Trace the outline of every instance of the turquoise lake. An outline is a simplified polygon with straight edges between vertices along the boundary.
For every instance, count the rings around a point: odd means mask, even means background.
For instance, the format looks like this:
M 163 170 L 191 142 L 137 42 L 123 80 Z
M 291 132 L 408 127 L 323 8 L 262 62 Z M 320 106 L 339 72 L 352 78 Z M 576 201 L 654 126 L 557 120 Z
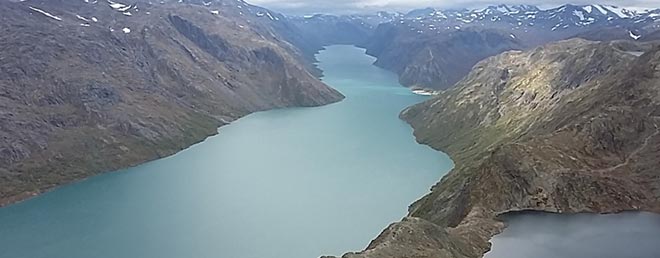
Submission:
M 318 55 L 325 82 L 343 93 L 347 97 L 343 102 L 316 108 L 294 108 L 256 113 L 219 129 L 218 135 L 173 156 L 121 171 L 106 174 L 60 188 L 30 200 L 0 209 L 0 258 L 182 258 L 315 258 L 321 255 L 339 255 L 346 251 L 361 250 L 389 224 L 402 218 L 408 205 L 426 193 L 454 165 L 447 156 L 415 142 L 411 128 L 397 117 L 402 109 L 427 98 L 415 95 L 399 84 L 395 74 L 373 66 L 374 58 L 365 55 L 364 50 L 350 46 L 332 46 Z
M 340 255 L 347 251 L 361 250 L 389 224 L 399 220 L 406 214 L 406 207 L 421 196 L 454 166 L 448 156 L 415 142 L 411 128 L 397 116 L 404 108 L 427 98 L 413 94 L 399 84 L 396 75 L 371 65 L 375 59 L 364 54 L 364 50 L 350 46 L 332 46 L 318 55 L 325 82 L 348 97 L 342 102 L 317 108 L 293 108 L 256 113 L 219 129 L 219 134 L 173 156 L 128 169 L 102 175 L 62 187 L 33 199 L 0 209 L 0 258 L 316 258 L 322 255 Z M 647 213 L 627 213 L 611 215 L 555 215 L 540 212 L 507 216 L 508 228 L 492 240 L 493 248 L 485 258 L 660 258 L 660 216 Z

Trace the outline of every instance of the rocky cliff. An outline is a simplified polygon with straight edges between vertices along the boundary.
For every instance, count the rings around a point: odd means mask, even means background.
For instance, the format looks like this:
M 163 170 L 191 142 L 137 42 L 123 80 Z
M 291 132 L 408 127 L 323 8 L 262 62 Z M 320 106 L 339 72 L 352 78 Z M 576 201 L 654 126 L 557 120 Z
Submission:
M 294 106 L 316 106 L 338 101 L 342 96 L 313 77 L 301 60 L 302 52 L 278 33 L 278 16 L 240 1 L 161 1 L 155 4 L 150 1 L 133 1 L 129 3 L 98 1 L 0 1 L 0 150 L 0 206 L 43 192 L 56 186 L 102 172 L 114 170 L 172 154 L 217 132 L 217 127 L 255 111 Z
M 472 29 L 452 31 L 440 34 L 426 35 L 420 35 L 418 31 L 399 26 L 385 24 L 378 27 L 370 40 L 366 42 L 367 53 L 377 57 L 376 65 L 395 72 L 399 75 L 401 84 L 412 87 L 440 89 L 447 89 L 469 72 L 474 64 L 487 57 L 495 55 L 507 50 L 524 48 L 522 44 L 516 39 L 507 34 L 497 30 L 490 30 Z
M 488 240 L 505 227 L 497 216 L 511 211 L 532 210 L 562 213 L 592 212 L 599 213 L 642 210 L 660 213 L 660 174 L 657 169 L 660 165 L 660 93 L 657 86 L 660 81 L 660 47 L 653 48 L 640 57 L 621 50 L 613 44 L 574 39 L 551 44 L 523 52 L 507 52 L 480 62 L 469 75 L 453 88 L 425 102 L 406 109 L 401 116 L 415 128 L 415 135 L 420 142 L 446 152 L 454 159 L 456 167 L 432 188 L 432 192 L 410 206 L 408 215 L 402 222 L 394 223 L 385 230 L 362 252 L 345 254 L 346 258 L 369 257 L 481 257 L 490 247 Z

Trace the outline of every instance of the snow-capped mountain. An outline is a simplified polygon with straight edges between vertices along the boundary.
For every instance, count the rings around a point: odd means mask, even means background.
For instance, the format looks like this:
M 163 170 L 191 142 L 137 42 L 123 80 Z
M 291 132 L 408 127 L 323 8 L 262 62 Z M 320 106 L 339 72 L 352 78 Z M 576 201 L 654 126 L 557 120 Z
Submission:
M 584 28 L 611 26 L 617 26 L 623 28 L 628 28 L 633 39 L 641 37 L 644 31 L 651 31 L 660 28 L 660 23 L 656 23 L 660 18 L 660 9 L 621 8 L 616 6 L 595 4 L 589 5 L 572 5 L 568 4 L 553 9 L 541 9 L 535 6 L 527 5 L 500 5 L 471 10 L 441 10 L 429 8 L 414 10 L 407 14 L 399 17 L 394 22 L 407 26 L 410 30 L 420 34 L 429 33 L 439 33 L 472 27 L 507 29 L 514 33 L 526 33 L 533 30 L 552 31 L 570 33 L 578 33 Z
M 389 22 L 380 25 L 365 45 L 369 53 L 379 58 L 376 64 L 398 73 L 403 84 L 411 86 L 421 86 L 441 89 L 450 87 L 466 73 L 479 60 L 506 50 L 519 49 L 527 49 L 554 41 L 577 37 L 591 40 L 604 41 L 618 40 L 645 41 L 660 39 L 660 9 L 621 8 L 616 6 L 595 4 L 587 5 L 574 5 L 569 4 L 545 10 L 533 5 L 498 5 L 475 9 L 444 10 L 432 8 L 417 9 L 403 15 L 396 16 Z

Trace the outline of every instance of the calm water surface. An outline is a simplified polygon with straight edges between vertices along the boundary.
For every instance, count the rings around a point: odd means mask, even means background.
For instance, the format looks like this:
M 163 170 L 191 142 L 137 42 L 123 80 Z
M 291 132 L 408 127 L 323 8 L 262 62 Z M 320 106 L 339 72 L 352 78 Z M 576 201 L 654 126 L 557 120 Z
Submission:
M 494 237 L 491 241 L 493 250 L 486 254 L 484 258 L 660 258 L 660 215 L 645 213 L 630 213 L 599 215 L 588 214 L 564 215 L 545 213 L 524 213 L 506 216 L 505 220 L 509 226 L 503 233 Z
M 320 66 L 325 72 L 324 81 L 347 96 L 343 102 L 323 107 L 278 110 L 253 114 L 219 130 L 220 134 L 174 156 L 122 171 L 104 175 L 63 187 L 34 199 L 0 210 L 0 258 L 183 258 L 314 258 L 324 254 L 338 255 L 345 251 L 362 249 L 388 224 L 404 216 L 408 205 L 423 194 L 453 165 L 448 157 L 414 141 L 411 128 L 398 119 L 399 112 L 407 106 L 425 100 L 399 85 L 395 75 L 370 65 L 375 60 L 364 54 L 364 50 L 348 46 L 334 46 L 319 54 Z

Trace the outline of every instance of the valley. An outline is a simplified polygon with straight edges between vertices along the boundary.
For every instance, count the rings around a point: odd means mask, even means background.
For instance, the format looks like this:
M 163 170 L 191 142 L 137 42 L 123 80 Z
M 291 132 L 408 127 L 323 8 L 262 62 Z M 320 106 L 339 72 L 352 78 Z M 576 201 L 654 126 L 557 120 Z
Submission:
M 347 97 L 343 102 L 320 107 L 279 109 L 252 114 L 220 128 L 217 135 L 172 156 L 68 185 L 21 203 L 0 209 L 0 257 L 28 258 L 39 257 L 59 258 L 114 257 L 172 258 L 192 255 L 196 257 L 319 257 L 326 254 L 340 254 L 346 250 L 363 248 L 385 225 L 402 217 L 408 204 L 428 192 L 429 187 L 454 166 L 448 157 L 414 141 L 410 127 L 396 116 L 400 110 L 427 98 L 412 93 L 397 83 L 396 75 L 371 65 L 374 59 L 364 54 L 364 50 L 349 46 L 333 46 L 319 54 L 319 66 L 325 73 L 324 82 L 334 87 Z
M 0 239 L 0 257 L 288 257 L 396 258 L 563 257 L 596 257 L 632 254 L 639 257 L 656 257 L 660 250 L 652 244 L 660 240 L 656 223 L 660 217 L 660 90 L 660 10 L 595 4 L 542 8 L 532 5 L 497 5 L 468 9 L 419 8 L 408 12 L 380 11 L 375 13 L 286 15 L 239 0 L 92 1 L 56 0 L 0 1 Z M 644 237 L 643 241 L 618 241 L 622 238 Z
M 589 40 L 602 40 L 606 41 L 623 40 L 638 42 L 647 42 L 657 40 L 656 35 L 660 27 L 657 21 L 660 16 L 660 9 L 627 9 L 615 6 L 603 5 L 574 5 L 568 4 L 554 8 L 544 9 L 529 5 L 495 5 L 477 9 L 443 9 L 427 8 L 414 10 L 407 13 L 380 13 L 375 16 L 341 16 L 330 19 L 326 16 L 314 16 L 304 19 L 310 24 L 336 24 L 338 18 L 345 24 L 352 24 L 352 31 L 373 28 L 368 39 L 353 37 L 353 43 L 367 48 L 369 54 L 378 58 L 376 65 L 395 72 L 400 76 L 400 81 L 404 86 L 444 90 L 450 88 L 467 74 L 477 62 L 509 50 L 527 50 L 550 42 L 577 37 Z M 315 27 L 331 38 L 341 38 L 341 32 L 329 30 L 323 25 Z M 379 25 L 373 26 L 373 20 L 381 21 Z

